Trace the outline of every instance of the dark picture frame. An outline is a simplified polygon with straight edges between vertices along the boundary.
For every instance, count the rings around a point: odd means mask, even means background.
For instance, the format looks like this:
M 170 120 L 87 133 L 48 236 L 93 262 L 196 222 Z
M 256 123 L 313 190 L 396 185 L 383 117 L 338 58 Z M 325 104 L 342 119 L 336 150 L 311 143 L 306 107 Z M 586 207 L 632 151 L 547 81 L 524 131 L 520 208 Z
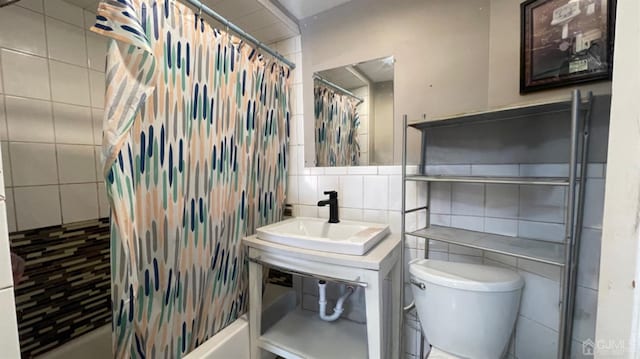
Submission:
M 610 80 L 612 76 L 615 18 L 616 0 L 527 0 L 521 4 L 521 50 L 520 73 L 520 93 L 528 93 L 553 88 L 563 87 L 595 81 Z

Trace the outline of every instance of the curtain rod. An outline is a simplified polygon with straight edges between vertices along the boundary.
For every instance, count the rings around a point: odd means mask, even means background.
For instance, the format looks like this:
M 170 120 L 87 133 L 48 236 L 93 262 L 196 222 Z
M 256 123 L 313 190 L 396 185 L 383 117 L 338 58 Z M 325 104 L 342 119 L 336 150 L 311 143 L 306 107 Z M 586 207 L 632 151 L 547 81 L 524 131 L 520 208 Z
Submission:
M 360 102 L 357 104 L 363 103 L 364 99 L 360 97 L 338 85 L 323 78 L 319 75 L 315 73 L 314 78 L 314 79 L 345 94 L 349 96 L 358 100 Z
M 200 1 L 196 0 L 183 0 L 220 22 L 238 35 L 244 38 L 288 66 L 291 70 L 295 69 L 296 65 L 274 50 L 234 24 L 224 17 L 211 9 Z

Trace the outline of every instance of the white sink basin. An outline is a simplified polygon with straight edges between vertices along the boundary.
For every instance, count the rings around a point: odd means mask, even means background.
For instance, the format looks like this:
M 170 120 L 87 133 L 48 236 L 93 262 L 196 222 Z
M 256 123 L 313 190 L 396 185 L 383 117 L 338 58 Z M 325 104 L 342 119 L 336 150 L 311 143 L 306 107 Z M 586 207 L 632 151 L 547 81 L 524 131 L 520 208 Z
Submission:
M 342 254 L 357 255 L 363 255 L 389 233 L 389 225 L 350 221 L 342 221 L 336 224 L 330 223 L 325 219 L 297 217 L 269 225 L 257 229 L 257 237 L 263 240 L 295 247 Z

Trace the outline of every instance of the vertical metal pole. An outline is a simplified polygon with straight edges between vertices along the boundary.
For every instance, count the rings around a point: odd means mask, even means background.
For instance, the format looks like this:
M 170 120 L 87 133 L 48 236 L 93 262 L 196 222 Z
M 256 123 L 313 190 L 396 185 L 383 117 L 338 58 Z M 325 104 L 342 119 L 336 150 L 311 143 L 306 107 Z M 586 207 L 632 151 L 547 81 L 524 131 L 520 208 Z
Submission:
M 570 356 L 571 344 L 571 335 L 573 327 L 573 308 L 575 292 L 575 286 L 573 282 L 573 274 L 575 267 L 573 262 L 575 245 L 575 219 L 578 149 L 578 142 L 579 130 L 578 125 L 581 97 L 579 89 L 572 92 L 571 111 L 570 154 L 569 181 L 567 201 L 567 209 L 565 221 L 565 263 L 563 274 L 561 289 L 562 289 L 558 347 L 558 358 L 562 359 Z
M 591 118 L 593 102 L 593 95 L 590 91 L 587 96 L 587 108 L 583 119 L 582 130 L 582 144 L 580 158 L 580 183 L 578 191 L 576 209 L 575 232 L 574 230 L 575 243 L 573 251 L 573 258 L 572 262 L 575 269 L 572 274 L 572 283 L 577 283 L 577 273 L 579 266 L 579 256 L 583 221 L 584 207 L 584 201 L 587 182 L 588 156 Z
M 426 209 L 425 228 L 430 227 L 431 201 L 431 182 L 425 182 L 426 188 Z M 420 338 L 419 359 L 425 359 L 425 345 L 424 347 L 425 337 L 424 333 L 421 329 L 421 325 L 419 327 L 421 334 Z M 424 238 L 424 249 L 423 258 L 428 259 L 429 255 L 430 239 L 428 238 Z M 426 173 L 426 145 L 423 145 L 423 152 L 421 155 L 424 159 L 425 169 L 423 173 Z M 423 130 L 423 140 L 427 136 L 424 134 L 425 130 Z
M 399 358 L 404 358 L 404 333 L 405 317 L 404 289 L 405 275 L 404 271 L 405 263 L 405 227 L 406 221 L 405 217 L 406 205 L 406 177 L 407 155 L 407 145 L 408 115 L 403 115 L 402 160 L 402 197 L 401 220 L 401 253 L 400 257 L 401 273 L 401 279 L 400 304 L 401 311 L 400 316 L 399 352 Z
M 426 174 L 427 158 L 427 134 L 425 129 L 422 129 L 421 138 L 421 159 L 419 173 Z M 430 225 L 430 220 L 431 188 L 431 182 L 425 182 L 426 188 L 426 209 L 425 228 L 428 228 Z M 425 353 L 425 345 L 424 347 L 425 336 L 419 325 L 421 337 L 420 338 L 419 359 L 424 359 Z M 428 258 L 429 250 L 429 245 L 430 239 L 424 237 L 424 249 L 423 258 Z M 427 115 L 423 113 L 423 120 L 426 121 Z
M 426 211 L 425 228 L 429 228 L 430 226 L 431 204 L 431 182 L 426 182 L 426 197 L 427 195 Z M 426 238 L 425 239 L 424 256 L 422 257 L 426 259 L 429 258 L 428 253 L 429 255 L 430 240 Z
M 425 156 L 427 148 L 427 135 L 425 130 L 423 128 L 421 135 L 421 159 L 419 163 L 418 173 L 424 175 L 426 172 L 426 156 Z M 424 119 L 426 120 L 426 115 L 424 115 Z
M 425 182 L 426 186 L 426 209 L 425 228 L 430 228 L 431 202 L 431 182 Z M 422 169 L 422 174 L 427 174 L 426 168 L 427 164 L 427 141 L 426 130 L 422 129 L 422 144 L 421 163 L 423 164 Z M 430 239 L 426 238 L 425 239 L 424 253 L 423 258 L 427 259 L 429 253 Z M 427 115 L 423 113 L 423 120 L 426 121 Z

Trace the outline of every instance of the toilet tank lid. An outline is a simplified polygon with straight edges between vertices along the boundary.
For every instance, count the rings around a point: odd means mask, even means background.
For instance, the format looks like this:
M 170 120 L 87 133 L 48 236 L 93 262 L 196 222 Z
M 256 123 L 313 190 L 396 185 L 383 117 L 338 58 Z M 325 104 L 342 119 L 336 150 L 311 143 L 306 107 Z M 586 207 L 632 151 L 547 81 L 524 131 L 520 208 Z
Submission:
M 517 290 L 522 288 L 524 284 L 522 277 L 516 272 L 508 269 L 497 267 L 484 265 L 424 259 L 415 259 L 410 262 L 410 274 L 423 281 L 441 286 L 472 291 L 491 292 L 500 292 Z

